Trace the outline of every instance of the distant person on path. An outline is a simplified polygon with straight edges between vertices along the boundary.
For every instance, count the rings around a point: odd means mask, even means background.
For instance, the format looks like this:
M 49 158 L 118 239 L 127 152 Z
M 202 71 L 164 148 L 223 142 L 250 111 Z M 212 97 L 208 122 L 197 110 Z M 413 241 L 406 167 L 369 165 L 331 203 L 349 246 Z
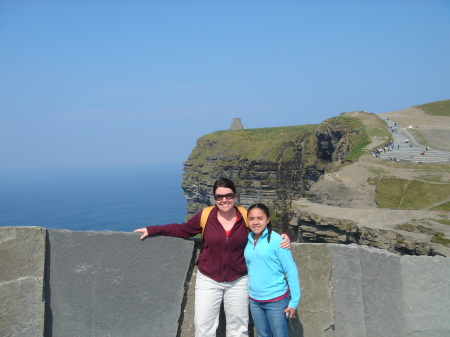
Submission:
M 194 320 L 196 337 L 215 337 L 219 321 L 220 308 L 223 299 L 226 316 L 226 324 L 227 336 L 239 337 L 248 335 L 249 309 L 247 268 L 244 257 L 244 252 L 249 231 L 243 217 L 247 215 L 242 213 L 234 206 L 237 194 L 234 182 L 226 178 L 220 178 L 214 183 L 213 194 L 215 205 L 207 219 L 203 237 L 203 246 L 197 260 L 198 270 L 196 277 L 195 296 L 195 316 Z M 149 236 L 160 235 L 184 238 L 192 237 L 202 232 L 201 221 L 202 210 L 186 222 L 182 224 L 169 224 L 161 226 L 153 226 L 137 229 L 133 232 L 143 233 L 140 238 L 142 240 Z M 284 241 L 280 244 L 286 248 L 290 248 L 290 239 L 284 234 Z
M 245 250 L 245 257 L 249 274 L 249 286 L 250 308 L 253 320 L 258 337 L 288 337 L 288 320 L 293 318 L 300 300 L 300 287 L 297 268 L 290 251 L 280 248 L 281 236 L 272 231 L 269 209 L 264 204 L 258 203 L 248 207 L 248 220 L 251 231 L 248 236 L 248 241 Z

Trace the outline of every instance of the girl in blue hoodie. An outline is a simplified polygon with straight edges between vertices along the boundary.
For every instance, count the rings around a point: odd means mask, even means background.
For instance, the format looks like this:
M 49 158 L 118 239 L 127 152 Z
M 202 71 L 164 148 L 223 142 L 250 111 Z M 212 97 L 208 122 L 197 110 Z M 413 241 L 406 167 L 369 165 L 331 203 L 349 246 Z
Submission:
M 288 337 L 288 319 L 293 318 L 300 300 L 300 287 L 297 268 L 290 251 L 279 247 L 282 240 L 279 234 L 272 232 L 269 209 L 264 204 L 258 203 L 248 207 L 248 220 L 251 231 L 248 236 L 248 241 L 244 253 L 248 271 L 248 280 L 250 309 L 258 337 Z

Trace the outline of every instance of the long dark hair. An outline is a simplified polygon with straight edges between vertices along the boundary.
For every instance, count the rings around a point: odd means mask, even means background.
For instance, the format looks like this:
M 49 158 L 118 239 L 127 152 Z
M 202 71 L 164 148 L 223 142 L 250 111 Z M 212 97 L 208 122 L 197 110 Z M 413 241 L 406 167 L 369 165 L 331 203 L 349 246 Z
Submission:
M 270 217 L 270 213 L 269 209 L 265 204 L 259 203 L 255 203 L 248 208 L 248 213 L 246 214 L 249 214 L 252 209 L 256 208 L 262 210 L 269 219 Z M 269 223 L 267 225 L 268 231 L 268 235 L 267 239 L 269 243 L 272 230 L 271 220 Z
M 217 188 L 219 187 L 230 188 L 236 195 L 236 188 L 234 183 L 231 179 L 225 178 L 219 178 L 219 179 L 215 181 L 213 188 L 213 196 L 215 193 Z

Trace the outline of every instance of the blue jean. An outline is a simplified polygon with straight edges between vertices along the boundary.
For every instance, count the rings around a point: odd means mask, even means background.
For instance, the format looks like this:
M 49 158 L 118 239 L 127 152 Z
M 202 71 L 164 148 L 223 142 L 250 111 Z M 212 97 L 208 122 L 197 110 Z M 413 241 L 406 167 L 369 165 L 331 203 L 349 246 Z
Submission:
M 288 296 L 276 302 L 257 302 L 251 299 L 249 300 L 251 313 L 258 337 L 288 337 L 288 321 L 283 310 L 285 310 L 290 300 Z

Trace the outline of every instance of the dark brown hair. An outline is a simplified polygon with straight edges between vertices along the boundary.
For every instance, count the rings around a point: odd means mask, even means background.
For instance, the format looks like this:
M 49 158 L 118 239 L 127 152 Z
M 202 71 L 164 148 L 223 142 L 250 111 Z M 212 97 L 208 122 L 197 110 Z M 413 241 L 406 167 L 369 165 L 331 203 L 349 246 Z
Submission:
M 218 187 L 230 188 L 233 192 L 233 193 L 237 193 L 236 190 L 235 184 L 234 183 L 231 179 L 225 178 L 220 178 L 214 183 L 213 190 L 213 195 L 214 195 Z

